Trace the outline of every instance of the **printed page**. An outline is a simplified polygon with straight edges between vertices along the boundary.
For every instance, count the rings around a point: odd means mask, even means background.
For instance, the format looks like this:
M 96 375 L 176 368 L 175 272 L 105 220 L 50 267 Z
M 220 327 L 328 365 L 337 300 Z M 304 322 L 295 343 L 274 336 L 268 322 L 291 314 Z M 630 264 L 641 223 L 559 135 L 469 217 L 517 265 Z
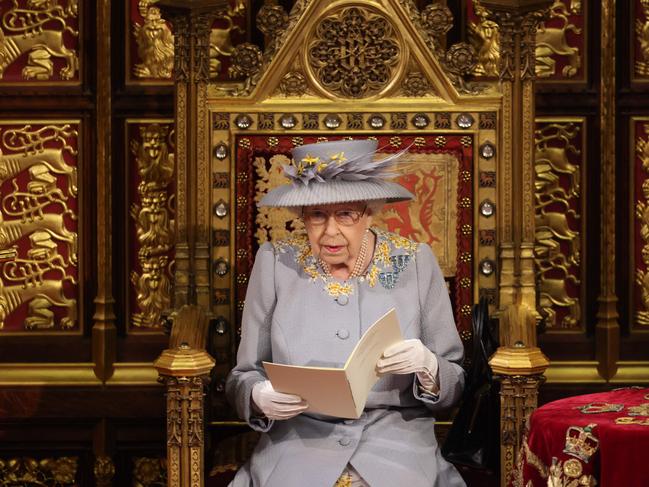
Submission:
M 308 411 L 343 418 L 359 418 L 364 408 L 369 392 L 379 378 L 375 370 L 377 362 L 386 348 L 402 340 L 401 333 L 395 309 L 392 308 L 368 329 L 359 341 L 349 357 L 343 369 L 320 367 L 297 366 L 262 362 L 274 389 L 280 392 L 295 394 L 306 400 L 309 405 Z
M 274 389 L 280 392 L 295 394 L 306 400 L 309 406 L 307 411 L 343 418 L 357 418 L 361 413 L 357 414 L 351 391 L 344 369 L 295 366 L 262 362 Z
M 376 364 L 383 353 L 390 346 L 403 340 L 396 312 L 393 307 L 369 328 L 364 334 L 352 352 L 345 365 L 345 370 L 352 392 L 358 415 L 363 411 L 369 392 L 380 377 L 376 374 Z

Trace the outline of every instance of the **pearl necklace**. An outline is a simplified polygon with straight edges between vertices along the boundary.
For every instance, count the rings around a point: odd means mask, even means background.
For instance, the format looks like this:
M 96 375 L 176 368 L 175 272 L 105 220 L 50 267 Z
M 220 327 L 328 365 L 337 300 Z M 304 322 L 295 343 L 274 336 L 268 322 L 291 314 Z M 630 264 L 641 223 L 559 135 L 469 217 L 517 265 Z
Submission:
M 368 247 L 369 239 L 369 229 L 365 232 L 358 255 L 353 268 L 348 278 L 349 279 L 355 278 L 361 276 L 363 272 L 365 267 L 364 265 Z M 322 259 L 318 258 L 318 262 L 323 270 L 326 277 L 328 278 L 332 277 L 329 266 Z

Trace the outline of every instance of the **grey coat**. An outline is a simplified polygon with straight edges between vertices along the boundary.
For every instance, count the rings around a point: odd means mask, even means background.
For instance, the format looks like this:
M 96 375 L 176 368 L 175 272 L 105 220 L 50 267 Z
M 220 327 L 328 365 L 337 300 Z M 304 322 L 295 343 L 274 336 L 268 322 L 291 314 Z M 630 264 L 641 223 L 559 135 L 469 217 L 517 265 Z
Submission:
M 429 246 L 415 243 L 391 233 L 374 230 L 377 236 L 374 258 L 366 277 L 350 281 L 347 287 L 323 275 L 311 253 L 306 237 L 262 246 L 258 252 L 250 279 L 244 308 L 242 334 L 236 365 L 226 382 L 226 393 L 240 416 L 254 429 L 263 433 L 251 459 L 238 472 L 230 487 L 332 487 L 349 462 L 372 487 L 464 486 L 463 481 L 453 466 L 442 458 L 434 434 L 434 412 L 455 404 L 461 394 L 464 378 L 461 362 L 464 351 L 454 323 L 446 285 L 438 264 Z M 440 393 L 434 396 L 420 393 L 415 375 L 389 375 L 380 379 L 369 395 L 365 411 L 359 420 L 344 420 L 306 413 L 285 421 L 273 421 L 255 416 L 251 406 L 251 390 L 256 383 L 266 379 L 261 360 L 289 364 L 341 367 L 366 329 L 392 307 L 396 308 L 404 339 L 418 338 L 438 356 Z

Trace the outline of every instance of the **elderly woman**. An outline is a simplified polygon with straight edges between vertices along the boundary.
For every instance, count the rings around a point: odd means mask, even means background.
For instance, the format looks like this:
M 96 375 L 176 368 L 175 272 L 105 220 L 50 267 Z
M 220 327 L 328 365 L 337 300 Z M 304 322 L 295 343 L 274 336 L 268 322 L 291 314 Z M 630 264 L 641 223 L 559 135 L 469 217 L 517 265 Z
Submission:
M 382 204 L 412 199 L 413 195 L 397 184 L 386 180 L 396 155 L 373 163 L 378 142 L 371 140 L 331 142 L 307 145 L 294 149 L 292 164 L 284 169 L 292 183 L 272 190 L 262 199 L 259 206 L 286 207 L 301 213 L 307 236 L 297 235 L 285 241 L 263 244 L 257 253 L 246 296 L 237 364 L 228 378 L 225 391 L 238 413 L 252 428 L 263 433 L 249 462 L 239 470 L 231 486 L 304 487 L 363 486 L 382 487 L 464 486 L 456 469 L 442 458 L 434 435 L 434 413 L 455 404 L 462 392 L 464 377 L 461 365 L 464 349 L 458 336 L 443 275 L 430 247 L 372 227 L 372 217 Z M 397 312 L 404 341 L 388 348 L 376 365 L 381 378 L 372 389 L 360 419 L 351 420 L 312 414 L 301 397 L 275 391 L 264 373 L 262 361 L 296 365 L 323 365 L 342 367 L 365 330 L 393 306 Z

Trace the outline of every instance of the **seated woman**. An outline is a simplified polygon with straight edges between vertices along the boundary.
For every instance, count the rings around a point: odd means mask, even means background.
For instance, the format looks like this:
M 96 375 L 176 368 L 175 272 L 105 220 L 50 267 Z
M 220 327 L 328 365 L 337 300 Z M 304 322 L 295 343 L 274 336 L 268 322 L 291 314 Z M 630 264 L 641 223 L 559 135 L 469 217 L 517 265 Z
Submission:
M 443 275 L 430 247 L 371 227 L 372 215 L 385 203 L 409 200 L 414 196 L 398 184 L 385 180 L 398 155 L 373 163 L 377 145 L 376 140 L 326 142 L 293 149 L 294 162 L 284 170 L 293 183 L 271 190 L 260 202 L 260 206 L 287 207 L 302 213 L 307 235 L 296 235 L 285 241 L 264 244 L 258 251 L 247 290 L 237 362 L 226 383 L 226 393 L 239 414 L 254 429 L 263 433 L 249 462 L 240 469 L 230 486 L 303 487 L 363 486 L 380 487 L 464 486 L 456 469 L 442 458 L 434 434 L 434 412 L 453 405 L 460 397 L 465 377 L 461 367 L 463 348 L 457 332 Z M 299 365 L 342 367 L 365 330 L 394 306 L 405 340 L 387 349 L 376 366 L 381 378 L 371 391 L 361 418 L 350 420 L 312 414 L 301 397 L 275 391 L 264 373 L 262 361 Z

